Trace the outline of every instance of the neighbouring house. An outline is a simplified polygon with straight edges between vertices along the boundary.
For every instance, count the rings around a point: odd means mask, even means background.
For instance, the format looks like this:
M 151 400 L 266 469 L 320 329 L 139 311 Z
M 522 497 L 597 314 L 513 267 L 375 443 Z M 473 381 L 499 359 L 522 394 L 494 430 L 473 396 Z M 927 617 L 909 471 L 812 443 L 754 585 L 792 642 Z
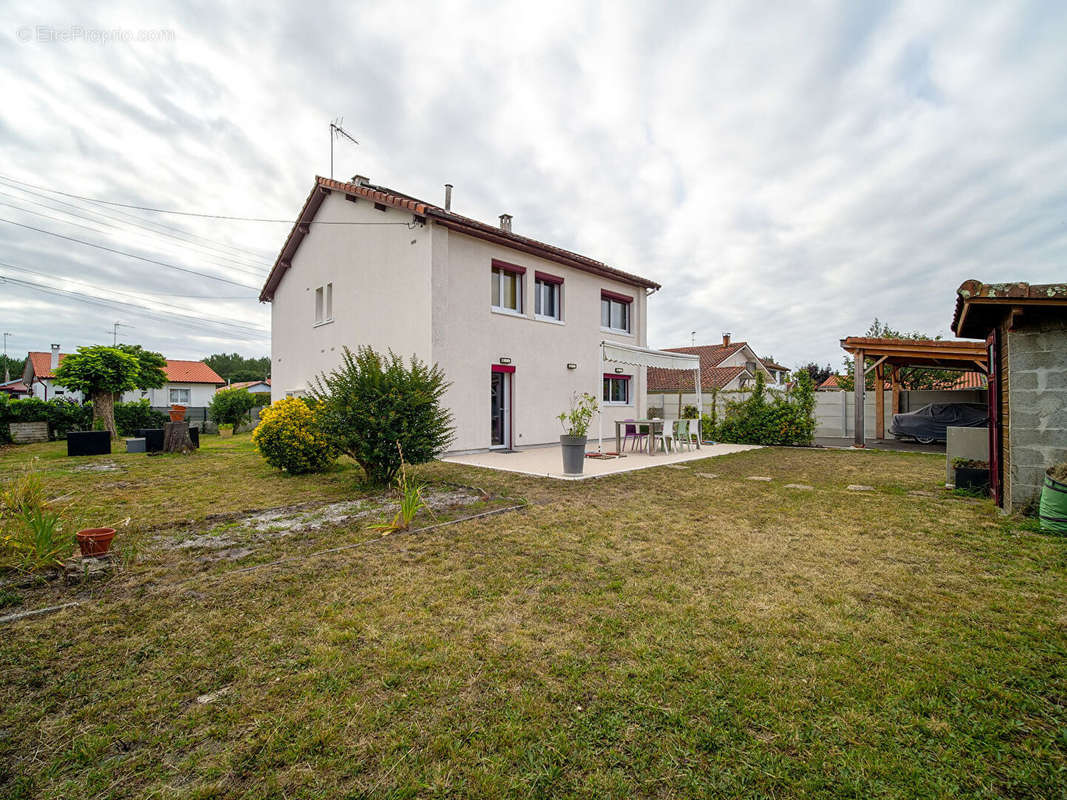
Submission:
M 451 212 L 451 187 L 446 187 L 444 206 L 431 204 L 355 176 L 349 183 L 318 177 L 260 293 L 260 300 L 272 302 L 272 399 L 305 394 L 317 376 L 340 365 L 342 348 L 363 345 L 440 365 L 451 384 L 443 400 L 455 419 L 454 452 L 557 442 L 561 428 L 556 416 L 570 407 L 574 393 L 601 391 L 607 430 L 615 420 L 638 417 L 645 394 L 645 366 L 614 367 L 610 372 L 601 365 L 602 341 L 645 346 L 647 297 L 659 284 L 584 256 L 514 233 L 510 214 L 501 215 L 499 226 L 485 223 Z
M 788 379 L 788 370 L 774 363 L 772 370 L 759 358 L 747 341 L 733 342 L 729 333 L 724 333 L 721 344 L 669 348 L 665 351 L 699 356 L 702 396 L 705 406 L 716 393 L 740 392 L 751 388 L 757 373 L 762 373 L 769 389 L 785 389 Z M 678 396 L 682 395 L 681 406 L 696 405 L 695 383 L 689 374 L 675 370 L 666 370 L 653 367 L 648 369 L 648 407 L 662 409 L 666 416 L 673 417 L 679 413 Z
M 255 394 L 271 394 L 271 379 L 236 382 L 223 387 L 226 389 L 244 389 L 249 392 Z
M 990 463 L 992 488 L 997 503 L 1005 510 L 1018 510 L 1033 502 L 1041 490 L 1046 468 L 1067 461 L 1067 284 L 987 283 L 968 279 L 958 289 L 952 328 L 958 337 L 984 340 L 989 354 Z
M 147 399 L 153 407 L 164 408 L 177 404 L 189 407 L 206 407 L 218 388 L 225 385 L 225 381 L 204 362 L 167 359 L 165 370 L 167 382 L 164 387 L 144 391 L 134 390 L 123 394 L 121 400 L 125 402 Z M 81 402 L 83 398 L 80 392 L 69 390 L 55 381 L 55 370 L 66 355 L 60 352 L 60 345 L 53 344 L 50 352 L 30 352 L 25 362 L 22 382 L 29 388 L 32 395 L 47 400 L 64 397 Z
M 18 379 L 0 383 L 0 393 L 6 394 L 11 398 L 17 398 L 29 396 L 30 392 L 26 384 L 21 379 Z

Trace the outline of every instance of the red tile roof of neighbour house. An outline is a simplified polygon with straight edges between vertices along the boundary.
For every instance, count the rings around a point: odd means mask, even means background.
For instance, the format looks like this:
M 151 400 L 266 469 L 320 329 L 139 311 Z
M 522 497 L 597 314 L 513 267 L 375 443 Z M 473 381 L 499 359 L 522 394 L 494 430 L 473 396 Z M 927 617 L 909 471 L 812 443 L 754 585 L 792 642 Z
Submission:
M 995 324 L 989 321 L 1003 315 L 1005 307 L 1032 308 L 1062 308 L 1067 314 L 1067 283 L 1049 284 L 1030 284 L 1025 282 L 985 284 L 973 278 L 962 283 L 957 290 L 957 298 L 951 328 L 957 336 L 969 338 L 986 338 L 989 329 Z
M 224 385 L 225 381 L 210 367 L 202 361 L 191 361 L 167 359 L 167 365 L 164 369 L 169 383 L 195 383 Z
M 333 190 L 431 219 L 451 230 L 498 244 L 603 277 L 642 288 L 659 289 L 660 285 L 653 281 L 612 267 L 600 261 L 464 216 L 388 188 L 364 183 L 343 182 L 316 176 L 315 183 L 268 276 L 259 296 L 261 302 L 271 301 L 275 291 L 311 224 L 325 197 Z
M 700 363 L 702 391 L 709 391 L 723 388 L 745 370 L 744 366 L 718 367 L 722 362 L 748 345 L 742 341 L 724 345 L 720 344 L 677 348 L 665 348 L 666 352 L 686 353 L 700 356 Z M 660 392 L 696 389 L 691 372 L 651 367 L 648 370 L 648 392 Z
M 268 378 L 268 379 L 238 382 L 230 384 L 227 388 L 232 389 L 238 389 L 247 388 L 255 385 L 264 384 L 270 386 L 272 381 Z
M 175 383 L 197 383 L 221 385 L 226 383 L 218 374 L 202 361 L 168 360 L 164 370 L 168 382 Z M 29 352 L 28 356 L 36 379 L 51 379 L 55 377 L 51 367 L 51 352 Z M 58 361 L 61 362 L 68 354 L 60 353 Z
M 20 380 L 14 380 L 4 383 L 0 383 L 0 392 L 4 392 L 16 395 L 29 393 L 29 388 Z

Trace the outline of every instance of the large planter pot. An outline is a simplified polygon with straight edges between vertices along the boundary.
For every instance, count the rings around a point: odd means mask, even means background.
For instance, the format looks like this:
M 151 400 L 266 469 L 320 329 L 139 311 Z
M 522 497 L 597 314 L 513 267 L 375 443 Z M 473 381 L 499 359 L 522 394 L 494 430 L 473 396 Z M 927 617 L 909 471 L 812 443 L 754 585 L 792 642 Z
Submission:
M 187 408 L 185 406 L 176 404 L 170 406 L 170 420 L 173 422 L 180 422 L 185 420 Z
M 560 439 L 562 452 L 564 474 L 573 475 L 579 475 L 583 473 L 587 437 L 583 436 L 579 437 L 565 435 L 561 435 Z
M 957 467 L 955 470 L 955 488 L 976 491 L 984 491 L 988 492 L 990 485 L 990 474 L 989 469 L 985 469 L 965 467 Z
M 115 535 L 115 528 L 91 528 L 78 531 L 76 536 L 82 557 L 98 557 L 108 552 L 111 542 Z
M 1060 533 L 1067 533 L 1067 485 L 1059 482 L 1046 473 L 1043 484 L 1039 507 L 1039 519 L 1042 530 Z
M 109 431 L 72 431 L 67 433 L 67 456 L 106 455 L 111 453 L 111 437 Z

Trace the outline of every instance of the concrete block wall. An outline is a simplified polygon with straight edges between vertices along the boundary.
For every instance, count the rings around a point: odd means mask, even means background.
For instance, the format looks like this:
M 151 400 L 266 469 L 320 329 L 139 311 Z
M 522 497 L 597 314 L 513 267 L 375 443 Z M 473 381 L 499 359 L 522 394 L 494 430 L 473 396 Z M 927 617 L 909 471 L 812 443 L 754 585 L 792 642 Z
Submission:
M 1011 455 L 1009 469 L 1010 504 L 1013 509 L 1024 507 L 1040 493 L 1045 471 L 1049 466 L 1067 461 L 1067 320 L 1048 317 L 1027 323 L 1024 317 L 1008 335 L 1008 367 L 1010 371 L 1008 443 Z

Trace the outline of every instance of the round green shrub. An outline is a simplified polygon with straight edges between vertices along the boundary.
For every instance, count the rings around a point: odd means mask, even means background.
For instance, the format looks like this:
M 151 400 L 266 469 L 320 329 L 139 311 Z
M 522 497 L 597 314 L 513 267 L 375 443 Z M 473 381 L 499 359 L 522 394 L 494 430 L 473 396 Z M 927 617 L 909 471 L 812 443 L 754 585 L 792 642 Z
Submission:
M 253 433 L 252 438 L 257 450 L 272 467 L 294 474 L 321 472 L 328 468 L 336 458 L 336 451 L 324 434 L 318 418 L 318 413 L 303 400 L 295 397 L 287 397 L 276 402 L 261 412 L 260 422 Z

